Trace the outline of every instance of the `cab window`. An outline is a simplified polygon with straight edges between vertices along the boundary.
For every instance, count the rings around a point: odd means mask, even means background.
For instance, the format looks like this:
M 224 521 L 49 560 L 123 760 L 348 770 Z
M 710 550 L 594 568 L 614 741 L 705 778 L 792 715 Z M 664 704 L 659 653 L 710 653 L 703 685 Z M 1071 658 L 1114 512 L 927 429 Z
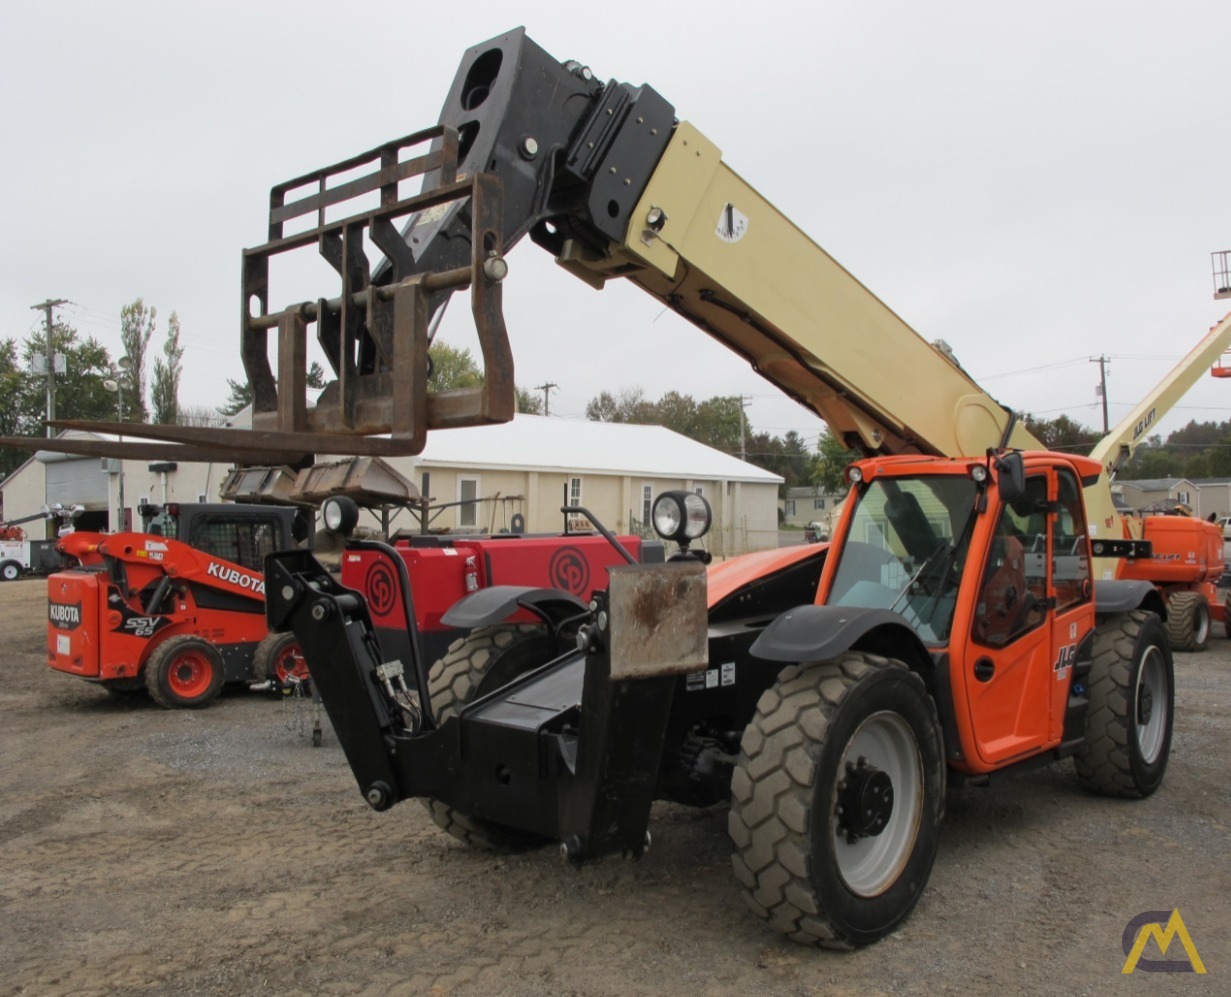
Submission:
M 1079 482 L 1073 474 L 1062 470 L 1058 475 L 1058 511 L 1052 526 L 1054 576 L 1053 581 L 1058 611 L 1087 600 L 1092 589 L 1090 557 L 1082 493 Z
M 974 636 L 977 641 L 994 647 L 1003 646 L 1042 623 L 1046 614 L 1047 582 L 1047 480 L 1045 476 L 1033 476 L 1026 479 L 1024 494 L 1003 507 L 995 531 L 987 564 L 984 571 L 975 615 Z
M 254 516 L 242 519 L 206 514 L 193 521 L 188 542 L 194 547 L 214 556 L 228 560 L 254 571 L 262 571 L 265 556 L 277 549 L 278 521 L 275 517 Z

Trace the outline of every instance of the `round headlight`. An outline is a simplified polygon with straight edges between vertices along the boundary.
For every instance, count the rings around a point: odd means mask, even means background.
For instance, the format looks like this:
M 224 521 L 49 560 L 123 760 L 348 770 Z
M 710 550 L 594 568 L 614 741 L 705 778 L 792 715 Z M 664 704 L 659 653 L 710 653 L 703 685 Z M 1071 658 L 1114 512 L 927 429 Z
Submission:
M 661 494 L 655 501 L 652 512 L 652 518 L 655 531 L 664 539 L 683 543 L 697 539 L 707 532 L 711 523 L 711 512 L 708 502 L 699 494 L 683 491 L 671 491 Z
M 985 483 L 988 477 L 988 472 L 986 466 L 982 464 L 972 465 L 969 472 L 972 480 L 979 484 Z
M 333 532 L 349 535 L 354 529 L 357 523 L 359 512 L 358 507 L 352 499 L 344 496 L 339 496 L 326 499 L 322 507 L 322 516 L 325 528 Z
M 851 465 L 847 470 L 847 475 L 848 479 L 851 484 L 859 484 L 863 479 L 862 471 L 859 467 Z

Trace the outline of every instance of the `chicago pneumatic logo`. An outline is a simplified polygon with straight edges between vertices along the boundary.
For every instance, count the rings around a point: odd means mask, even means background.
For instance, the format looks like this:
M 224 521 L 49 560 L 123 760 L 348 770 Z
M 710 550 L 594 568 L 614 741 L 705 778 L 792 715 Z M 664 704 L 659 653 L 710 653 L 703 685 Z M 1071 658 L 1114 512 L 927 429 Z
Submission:
M 587 597 L 590 580 L 590 566 L 578 548 L 569 546 L 559 548 L 552 556 L 549 565 L 549 578 L 553 586 L 581 597 Z
M 82 606 L 80 602 L 72 604 L 65 604 L 49 602 L 48 607 L 48 614 L 49 622 L 54 626 L 63 630 L 73 630 L 81 624 L 82 614 Z
M 384 617 L 395 609 L 398 586 L 391 568 L 383 561 L 376 561 L 370 568 L 366 578 L 366 590 L 369 606 L 374 615 Z

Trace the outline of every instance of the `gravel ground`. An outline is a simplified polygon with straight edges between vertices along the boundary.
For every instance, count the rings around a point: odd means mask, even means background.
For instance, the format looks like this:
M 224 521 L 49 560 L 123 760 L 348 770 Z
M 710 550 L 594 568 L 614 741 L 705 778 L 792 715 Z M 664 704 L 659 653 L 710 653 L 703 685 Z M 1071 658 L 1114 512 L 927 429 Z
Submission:
M 1231 779 L 1231 642 L 1220 637 L 1205 655 L 1177 655 L 1177 729 L 1167 781 L 1154 798 L 1136 804 L 1096 798 L 1081 791 L 1068 764 L 950 793 L 940 852 L 927 893 L 903 929 L 877 945 L 849 954 L 806 950 L 770 933 L 745 908 L 731 872 L 724 809 L 655 808 L 653 849 L 639 864 L 612 860 L 575 872 L 561 865 L 554 848 L 507 858 L 470 851 L 439 831 L 415 803 L 379 815 L 366 809 L 328 729 L 322 749 L 310 747 L 310 717 L 293 703 L 246 692 L 231 694 L 203 712 L 164 712 L 143 698 L 124 702 L 44 666 L 44 585 L 34 580 L 0 585 L 6 639 L 0 670 L 0 994 L 431 993 L 604 994 L 1115 994 L 1127 992 L 1231 994 Z M 1123 927 L 1138 912 L 1179 908 L 1209 974 L 1121 974 Z

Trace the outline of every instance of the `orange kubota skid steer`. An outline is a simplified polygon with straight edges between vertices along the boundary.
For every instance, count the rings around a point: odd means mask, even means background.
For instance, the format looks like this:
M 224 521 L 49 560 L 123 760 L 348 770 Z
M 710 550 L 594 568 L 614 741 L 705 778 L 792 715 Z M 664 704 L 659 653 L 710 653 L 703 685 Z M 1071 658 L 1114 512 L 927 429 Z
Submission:
M 61 539 L 60 550 L 78 563 L 48 577 L 48 663 L 51 668 L 97 682 L 114 694 L 125 695 L 147 690 L 156 703 L 169 708 L 206 706 L 230 683 L 307 678 L 300 652 L 291 634 L 270 633 L 264 618 L 263 556 L 293 546 L 294 509 L 228 504 L 166 506 L 167 535 L 135 532 L 108 534 L 77 532 Z

